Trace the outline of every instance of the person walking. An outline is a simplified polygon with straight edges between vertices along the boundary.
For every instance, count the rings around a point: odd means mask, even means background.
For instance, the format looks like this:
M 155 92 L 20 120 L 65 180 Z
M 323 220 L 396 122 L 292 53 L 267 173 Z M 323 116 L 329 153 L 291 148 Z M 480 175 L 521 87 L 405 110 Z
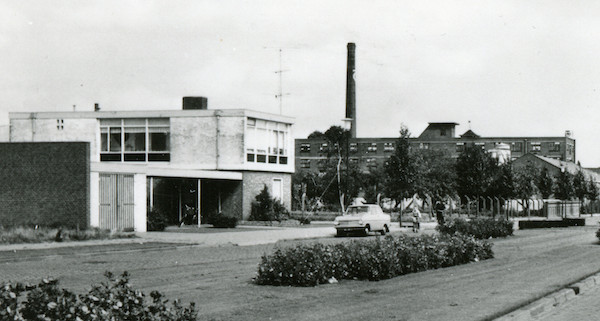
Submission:
M 436 213 L 436 217 L 438 225 L 443 225 L 444 223 L 444 217 L 443 213 L 445 209 L 445 205 L 441 202 L 440 201 L 436 201 L 436 203 L 434 207 L 434 209 Z
M 420 230 L 420 226 L 421 214 L 418 208 L 418 206 L 414 206 L 412 210 L 412 220 L 413 224 L 412 231 L 416 233 Z

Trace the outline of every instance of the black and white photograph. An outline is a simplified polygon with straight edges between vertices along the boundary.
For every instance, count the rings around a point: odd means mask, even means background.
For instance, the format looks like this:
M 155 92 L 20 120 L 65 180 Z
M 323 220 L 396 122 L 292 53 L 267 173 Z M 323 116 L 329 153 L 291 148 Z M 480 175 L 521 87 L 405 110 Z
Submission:
M 201 0 L 13 1 L 0 1 L 0 320 L 112 321 L 139 320 L 241 320 L 551 321 L 600 319 L 600 123 L 600 2 L 590 1 L 481 1 Z

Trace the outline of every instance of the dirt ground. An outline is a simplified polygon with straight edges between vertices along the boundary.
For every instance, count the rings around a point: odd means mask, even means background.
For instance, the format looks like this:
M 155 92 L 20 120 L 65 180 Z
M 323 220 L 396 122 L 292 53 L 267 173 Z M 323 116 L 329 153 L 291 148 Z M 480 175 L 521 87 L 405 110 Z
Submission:
M 494 241 L 495 259 L 448 268 L 417 273 L 377 282 L 361 281 L 340 281 L 340 283 L 307 288 L 258 286 L 251 283 L 261 256 L 272 251 L 275 246 L 288 246 L 298 242 L 316 242 L 316 240 L 281 242 L 275 245 L 203 247 L 160 245 L 133 246 L 129 244 L 90 248 L 82 247 L 58 252 L 30 251 L 26 253 L 0 252 L 0 281 L 36 281 L 45 276 L 59 277 L 63 286 L 76 291 L 85 291 L 94 282 L 101 282 L 103 271 L 110 270 L 116 273 L 126 270 L 130 272 L 133 285 L 148 293 L 152 290 L 160 290 L 169 298 L 196 302 L 201 320 L 360 320 L 368 319 L 391 320 L 489 320 L 600 270 L 600 247 L 595 236 L 596 226 L 571 228 L 516 231 L 515 236 Z M 321 242 L 339 242 L 345 239 L 325 238 Z

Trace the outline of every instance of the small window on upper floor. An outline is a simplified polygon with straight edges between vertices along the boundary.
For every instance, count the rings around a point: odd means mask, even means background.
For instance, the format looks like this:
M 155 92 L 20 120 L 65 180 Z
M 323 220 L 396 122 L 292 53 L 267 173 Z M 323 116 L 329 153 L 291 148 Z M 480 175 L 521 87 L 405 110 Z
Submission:
M 386 143 L 384 143 L 384 151 L 386 152 L 390 152 L 394 151 L 394 143 L 390 142 Z
M 446 129 L 441 129 L 440 132 L 440 136 L 446 136 Z
M 306 152 L 304 153 L 310 152 L 311 148 L 311 144 L 309 143 L 302 143 L 300 146 L 300 152 Z
M 350 152 L 354 153 L 358 152 L 358 144 L 356 143 L 350 143 L 349 148 Z
M 370 143 L 367 147 L 367 151 L 370 152 L 376 152 L 377 150 L 377 143 Z
M 57 119 L 57 130 L 63 130 L 64 128 L 64 119 Z

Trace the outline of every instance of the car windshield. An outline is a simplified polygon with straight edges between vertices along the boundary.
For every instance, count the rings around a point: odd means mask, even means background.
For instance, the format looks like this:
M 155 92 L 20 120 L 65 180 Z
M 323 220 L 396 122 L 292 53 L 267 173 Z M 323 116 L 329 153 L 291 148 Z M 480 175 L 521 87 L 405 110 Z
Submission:
M 354 206 L 348 208 L 346 215 L 361 215 L 369 212 L 369 207 L 367 206 Z

